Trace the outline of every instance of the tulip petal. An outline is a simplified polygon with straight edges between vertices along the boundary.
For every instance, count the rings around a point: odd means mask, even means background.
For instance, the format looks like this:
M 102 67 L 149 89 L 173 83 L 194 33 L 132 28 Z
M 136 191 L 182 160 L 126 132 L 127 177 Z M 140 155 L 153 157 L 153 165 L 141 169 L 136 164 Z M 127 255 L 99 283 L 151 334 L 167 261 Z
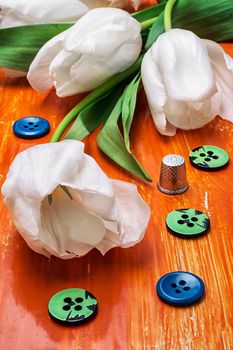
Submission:
M 163 111 L 163 108 L 166 102 L 167 97 L 166 93 L 165 88 L 162 82 L 162 78 L 157 64 L 154 59 L 152 51 L 148 50 L 143 59 L 141 67 L 142 79 L 144 88 L 146 93 L 152 116 L 154 122 L 157 129 L 162 135 L 173 136 L 176 132 L 176 128 L 170 124 L 167 120 L 165 115 Z
M 108 231 L 103 240 L 95 247 L 99 249 L 103 255 L 110 249 L 116 246 L 119 246 L 123 248 L 127 248 L 132 246 L 143 239 L 148 223 L 150 216 L 150 209 L 146 203 L 142 199 L 137 190 L 136 186 L 132 184 L 118 180 L 111 180 L 115 191 L 116 204 L 118 211 L 118 226 L 112 227 L 108 227 Z
M 217 83 L 217 87 L 220 95 L 221 95 L 221 104 L 219 114 L 223 118 L 233 122 L 233 59 L 228 55 L 224 51 L 222 47 L 218 44 L 212 41 L 208 40 L 203 40 L 203 41 L 207 48 L 209 56 L 211 60 L 213 69 L 215 74 L 215 78 Z
M 89 252 L 105 235 L 105 227 L 103 221 L 96 216 L 88 213 L 80 204 L 78 201 L 72 200 L 59 188 L 53 194 L 53 202 L 50 206 L 46 197 L 42 202 L 40 207 L 38 207 L 38 201 L 19 198 L 13 203 L 11 198 L 5 198 L 6 205 L 11 208 L 12 216 L 15 218 L 14 223 L 16 227 L 25 239 L 31 248 L 42 254 L 46 252 L 46 256 L 53 255 L 60 257 L 64 257 L 71 258 L 70 254 L 77 256 L 82 256 Z
M 50 77 L 49 72 L 49 67 L 51 62 L 54 58 L 60 51 L 62 48 L 62 42 L 65 36 L 66 31 L 50 39 L 39 51 L 30 66 L 28 71 L 27 78 L 31 86 L 36 90 L 42 92 L 47 90 L 53 86 L 53 81 Z
M 119 181 L 110 181 L 97 164 L 93 158 L 84 153 L 84 144 L 78 141 L 67 140 L 60 142 L 34 146 L 17 155 L 11 166 L 6 180 L 2 188 L 5 203 L 9 209 L 16 227 L 30 247 L 37 252 L 48 256 L 53 255 L 65 259 L 84 255 L 96 246 L 103 254 L 114 246 L 128 247 L 142 239 L 149 219 L 149 209 L 137 192 L 136 186 Z M 48 201 L 48 195 L 52 195 L 52 199 Z
M 161 35 L 147 53 L 143 61 L 142 68 L 142 74 L 143 82 L 155 124 L 160 133 L 167 135 L 173 135 L 175 132 L 175 127 L 188 130 L 199 128 L 210 122 L 219 113 L 222 100 L 222 94 L 216 81 L 211 59 L 205 46 L 205 42 L 198 38 L 194 33 L 180 29 L 172 29 Z M 171 133 L 166 130 L 168 122 L 171 126 Z M 223 56 L 221 51 L 221 56 L 223 61 Z
M 164 85 L 167 93 L 173 100 L 184 101 L 200 102 L 212 96 L 217 90 L 211 65 L 206 48 L 201 39 L 193 33 L 189 31 L 181 29 L 172 29 L 161 35 L 159 37 L 156 42 L 156 45 L 151 48 L 156 62 L 159 66 Z
M 102 8 L 100 9 L 95 9 L 89 12 L 67 31 L 67 34 L 64 39 L 63 49 L 52 61 L 50 67 L 50 75 L 53 80 L 58 96 L 68 96 L 77 93 L 89 91 L 97 87 L 113 75 L 122 71 L 132 65 L 140 53 L 142 42 L 140 31 L 140 25 L 135 19 L 131 18 L 127 12 L 119 9 Z
M 208 101 L 202 102 L 191 102 L 178 101 L 168 98 L 164 107 L 164 112 L 166 116 L 168 121 L 176 127 L 181 129 L 186 130 L 196 129 L 202 127 L 208 123 L 215 118 L 218 114 L 220 108 L 221 102 L 221 95 L 217 93 L 212 97 L 207 100 Z
M 2 10 L 2 19 L 0 25 L 1 28 L 13 27 L 27 24 L 44 23 L 71 22 L 77 21 L 80 17 L 84 15 L 89 9 L 82 1 L 76 0 L 42 0 L 38 1 L 34 0 L 33 1 L 23 0 L 0 0 L 0 6 Z

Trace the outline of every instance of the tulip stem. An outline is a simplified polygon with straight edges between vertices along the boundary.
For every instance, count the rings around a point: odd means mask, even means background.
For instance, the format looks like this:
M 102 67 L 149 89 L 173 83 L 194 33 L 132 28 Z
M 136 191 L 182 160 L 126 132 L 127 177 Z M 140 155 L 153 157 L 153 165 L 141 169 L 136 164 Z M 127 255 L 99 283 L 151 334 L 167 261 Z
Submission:
M 102 96 L 108 91 L 119 83 L 127 78 L 139 70 L 142 62 L 143 55 L 140 55 L 133 65 L 126 70 L 114 76 L 104 83 L 98 87 L 92 92 L 87 96 L 70 111 L 61 122 L 55 131 L 50 141 L 51 142 L 58 142 L 61 138 L 63 134 L 72 121 L 76 118 L 81 111 L 90 104 L 92 103 Z
M 156 21 L 158 17 L 159 16 L 152 18 L 147 20 L 140 23 L 141 25 L 141 31 L 145 30 L 151 27 Z
M 164 14 L 164 23 L 165 31 L 172 29 L 172 11 L 174 6 L 177 1 L 178 0 L 168 0 L 168 1 L 165 7 Z

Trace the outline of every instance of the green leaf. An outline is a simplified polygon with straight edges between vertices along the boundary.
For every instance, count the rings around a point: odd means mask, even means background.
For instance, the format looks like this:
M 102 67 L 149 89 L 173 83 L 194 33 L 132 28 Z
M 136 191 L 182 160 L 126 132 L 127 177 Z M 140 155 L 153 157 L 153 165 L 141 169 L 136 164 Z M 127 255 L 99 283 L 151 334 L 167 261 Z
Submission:
M 141 178 L 151 182 L 152 180 L 134 156 L 130 153 L 128 151 L 125 145 L 124 140 L 121 134 L 117 123 L 119 118 L 121 114 L 122 109 L 123 95 L 118 101 L 111 114 L 102 129 L 98 135 L 97 139 L 97 143 L 100 149 L 108 156 L 118 164 L 125 169 L 131 172 L 137 176 Z
M 129 152 L 131 153 L 130 148 L 129 134 L 134 115 L 137 97 L 137 94 L 139 86 L 141 80 L 141 76 L 139 72 L 126 89 L 123 96 L 122 109 L 122 120 L 124 135 L 125 144 L 128 151 Z
M 118 86 L 111 90 L 102 97 L 98 99 L 94 102 L 90 104 L 80 112 L 77 118 L 72 126 L 65 136 L 64 139 L 72 139 L 81 140 L 88 135 L 97 128 L 100 124 L 104 122 L 110 114 L 116 103 L 119 97 L 122 86 Z
M 150 7 L 138 12 L 133 13 L 132 16 L 133 17 L 140 22 L 141 22 L 145 21 L 154 17 L 157 17 L 164 9 L 166 4 L 164 3 L 162 3 L 162 4 Z
M 30 65 L 35 56 L 41 47 L 49 40 L 56 35 L 62 32 L 68 28 L 73 24 L 71 23 L 61 23 L 57 24 L 50 24 L 32 25 L 17 27 L 2 29 L 0 29 L 0 66 L 22 71 L 27 72 Z
M 233 39 L 233 0 L 197 0 L 193 1 L 187 0 L 179 0 L 174 7 L 172 15 L 172 20 L 173 28 L 183 28 L 192 31 L 201 38 L 205 38 L 216 41 L 221 41 Z M 145 48 L 147 50 L 164 30 L 164 22 L 163 24 L 164 13 L 162 12 L 156 22 L 152 25 Z

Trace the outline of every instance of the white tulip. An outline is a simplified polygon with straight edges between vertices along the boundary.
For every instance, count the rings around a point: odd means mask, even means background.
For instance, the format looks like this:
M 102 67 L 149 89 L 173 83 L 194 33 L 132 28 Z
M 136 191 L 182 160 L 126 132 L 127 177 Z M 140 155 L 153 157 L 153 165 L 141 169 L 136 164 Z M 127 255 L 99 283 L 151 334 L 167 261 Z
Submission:
M 0 0 L 0 28 L 14 27 L 23 25 L 36 24 L 63 22 L 75 22 L 89 10 L 89 8 L 84 1 L 74 0 Z
M 142 41 L 140 33 L 141 28 L 139 22 L 132 18 L 127 12 L 120 9 L 112 8 L 92 9 L 73 26 L 64 32 L 56 36 L 46 43 L 40 50 L 31 64 L 27 77 L 32 87 L 36 90 L 41 91 L 45 91 L 54 85 L 58 96 L 62 97 L 92 90 L 115 74 L 123 71 L 132 65 L 139 55 L 142 47 Z
M 17 229 L 30 247 L 35 251 L 46 256 L 54 255 L 61 258 L 66 259 L 84 255 L 95 247 L 103 254 L 113 247 L 119 246 L 124 248 L 132 246 L 142 239 L 148 223 L 150 214 L 150 209 L 140 196 L 135 185 L 121 181 L 109 179 L 97 164 L 93 158 L 84 153 L 84 144 L 78 141 L 67 140 L 62 142 L 37 145 L 18 154 L 12 164 L 2 189 L 4 199 Z M 49 195 L 53 196 L 49 202 Z
M 126 0 L 73 0 L 0 0 L 0 28 L 16 27 L 19 26 L 35 24 L 57 23 L 66 22 L 75 22 L 91 9 L 97 7 L 114 6 L 119 7 L 123 7 L 129 2 Z M 27 74 L 23 72 L 3 68 L 6 75 L 13 78 L 24 76 Z M 140 4 L 140 0 L 131 0 L 132 4 L 136 10 Z
M 229 120 L 233 121 L 233 59 L 228 55 L 224 51 L 217 43 L 209 40 L 203 40 L 198 37 L 192 32 L 180 29 L 171 29 L 160 36 L 146 54 L 142 63 L 142 79 L 153 119 L 156 127 L 161 134 L 171 136 L 176 133 L 176 128 L 181 128 L 186 130 L 199 128 L 210 122 L 215 116 L 219 115 Z
M 125 0 L 0 0 L 0 28 L 14 27 L 24 25 L 43 23 L 71 22 L 75 22 L 89 10 L 96 7 L 107 7 L 105 6 L 124 7 L 129 2 L 131 2 L 136 10 L 140 4 L 140 0 L 135 0 L 129 1 Z

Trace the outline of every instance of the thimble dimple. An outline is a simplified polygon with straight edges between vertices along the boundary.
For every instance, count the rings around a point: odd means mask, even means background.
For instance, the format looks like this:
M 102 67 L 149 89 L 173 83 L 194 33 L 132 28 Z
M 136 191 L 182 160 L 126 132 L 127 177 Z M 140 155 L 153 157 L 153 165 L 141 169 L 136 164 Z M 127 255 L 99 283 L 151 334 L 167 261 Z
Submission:
M 184 192 L 188 189 L 189 185 L 186 178 L 186 171 L 185 160 L 182 156 L 174 154 L 170 154 L 163 157 L 161 167 L 160 178 L 158 184 L 158 189 L 162 192 L 168 194 L 179 194 Z

